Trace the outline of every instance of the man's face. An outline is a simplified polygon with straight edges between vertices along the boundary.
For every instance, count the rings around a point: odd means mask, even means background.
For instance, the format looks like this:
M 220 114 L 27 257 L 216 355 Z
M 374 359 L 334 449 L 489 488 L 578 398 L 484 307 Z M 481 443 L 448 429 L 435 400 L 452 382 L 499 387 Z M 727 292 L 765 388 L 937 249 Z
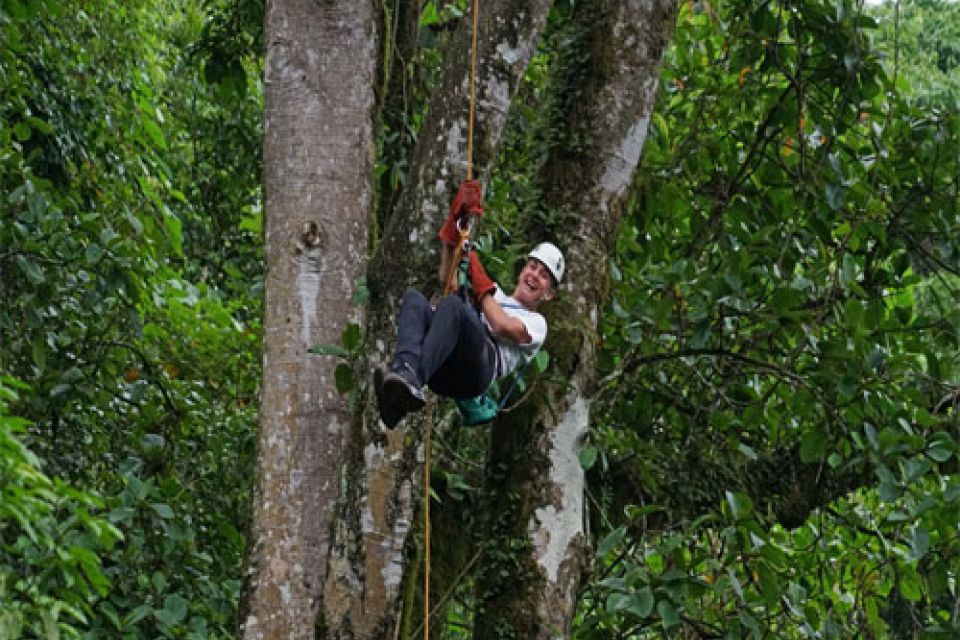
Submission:
M 554 292 L 552 275 L 545 265 L 538 260 L 529 258 L 521 271 L 513 297 L 523 305 L 535 306 L 541 302 L 552 299 Z

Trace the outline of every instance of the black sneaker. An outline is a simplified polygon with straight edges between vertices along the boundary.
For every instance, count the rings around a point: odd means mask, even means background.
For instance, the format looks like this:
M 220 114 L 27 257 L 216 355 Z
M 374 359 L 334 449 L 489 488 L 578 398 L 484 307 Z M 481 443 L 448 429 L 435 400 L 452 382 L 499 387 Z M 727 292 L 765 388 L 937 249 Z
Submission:
M 407 413 L 421 410 L 425 405 L 425 398 L 417 375 L 411 367 L 400 360 L 390 366 L 389 371 L 379 368 L 375 371 L 374 383 L 381 419 L 388 428 L 393 429 Z
M 384 376 L 382 392 L 387 405 L 400 414 L 400 418 L 410 412 L 418 411 L 425 406 L 425 399 L 417 373 L 411 366 L 402 361 L 395 361 L 390 367 L 390 371 Z
M 403 416 L 397 409 L 388 403 L 384 394 L 384 379 L 386 375 L 385 371 L 383 367 L 378 367 L 374 372 L 374 390 L 381 419 L 387 428 L 393 429 Z

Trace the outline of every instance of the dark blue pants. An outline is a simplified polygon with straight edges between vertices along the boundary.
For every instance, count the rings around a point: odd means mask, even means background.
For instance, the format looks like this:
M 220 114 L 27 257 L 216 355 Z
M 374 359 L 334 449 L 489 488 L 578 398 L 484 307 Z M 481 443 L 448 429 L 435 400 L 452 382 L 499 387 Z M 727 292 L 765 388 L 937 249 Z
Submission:
M 395 356 L 414 368 L 422 382 L 426 383 L 437 394 L 458 399 L 473 398 L 486 391 L 495 374 L 497 359 L 496 348 L 475 311 L 457 295 L 448 295 L 433 309 L 427 299 L 418 291 L 410 290 L 403 297 L 398 315 L 398 326 Z

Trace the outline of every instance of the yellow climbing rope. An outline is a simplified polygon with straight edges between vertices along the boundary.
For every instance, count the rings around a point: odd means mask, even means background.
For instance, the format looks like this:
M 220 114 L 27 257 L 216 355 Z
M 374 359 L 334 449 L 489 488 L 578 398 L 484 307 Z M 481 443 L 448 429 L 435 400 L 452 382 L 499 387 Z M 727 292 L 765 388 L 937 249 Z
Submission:
M 424 426 L 424 449 L 425 453 L 424 486 L 424 586 L 423 639 L 430 640 L 430 507 L 431 483 L 430 479 L 431 457 L 431 440 L 433 405 L 432 398 L 427 402 Z M 466 170 L 466 179 L 471 180 L 473 176 L 472 165 L 475 106 L 475 82 L 477 51 L 479 0 L 473 0 L 472 15 L 472 31 L 468 131 L 468 140 Z M 465 245 L 469 239 L 469 224 L 460 231 L 460 237 L 445 278 L 443 295 L 450 295 L 458 286 L 457 276 L 459 265 Z

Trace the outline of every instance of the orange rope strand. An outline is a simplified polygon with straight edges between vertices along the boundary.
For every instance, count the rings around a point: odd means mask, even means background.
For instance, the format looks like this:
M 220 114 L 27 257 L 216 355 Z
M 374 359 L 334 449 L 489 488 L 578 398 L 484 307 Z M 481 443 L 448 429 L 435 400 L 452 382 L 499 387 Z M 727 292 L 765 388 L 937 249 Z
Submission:
M 424 539 L 425 555 L 424 578 L 424 636 L 424 640 L 429 640 L 430 636 L 430 499 L 430 469 L 431 465 L 430 456 L 433 404 L 431 396 L 431 401 L 427 403 L 424 430 L 425 463 L 424 482 Z

